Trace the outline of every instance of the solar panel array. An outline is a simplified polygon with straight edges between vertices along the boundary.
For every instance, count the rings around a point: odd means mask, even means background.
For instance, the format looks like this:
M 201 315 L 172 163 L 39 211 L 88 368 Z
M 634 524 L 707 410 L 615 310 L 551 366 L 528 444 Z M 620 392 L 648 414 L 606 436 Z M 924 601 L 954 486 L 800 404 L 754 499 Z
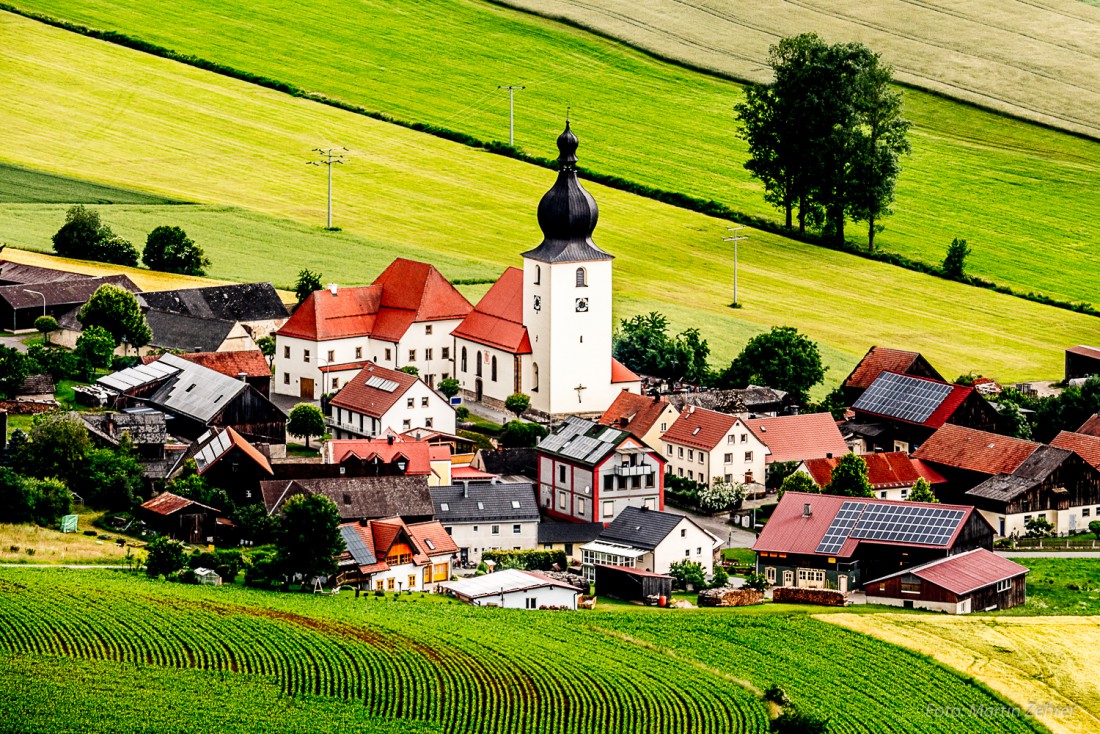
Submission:
M 853 405 L 853 409 L 890 417 L 915 423 L 924 423 L 943 402 L 954 389 L 952 385 L 891 373 L 882 373 Z
M 373 554 L 367 547 L 353 526 L 341 526 L 340 531 L 348 552 L 357 563 L 364 566 L 373 564 L 378 561 Z
M 233 445 L 228 430 L 212 431 L 205 432 L 198 442 L 202 447 L 195 456 L 196 465 L 199 472 L 203 472 L 207 467 L 223 455 Z M 211 437 L 211 433 L 216 434 Z
M 399 387 L 399 383 L 377 376 L 372 376 L 367 381 L 365 386 L 378 389 L 392 393 Z
M 838 552 L 849 538 L 879 541 L 945 546 L 955 533 L 965 514 L 963 510 L 903 504 L 886 504 L 848 501 L 843 503 L 818 546 L 815 552 L 832 555 Z
M 592 464 L 602 458 L 626 433 L 617 429 L 603 427 L 586 420 L 571 416 L 560 428 L 540 441 L 538 448 Z

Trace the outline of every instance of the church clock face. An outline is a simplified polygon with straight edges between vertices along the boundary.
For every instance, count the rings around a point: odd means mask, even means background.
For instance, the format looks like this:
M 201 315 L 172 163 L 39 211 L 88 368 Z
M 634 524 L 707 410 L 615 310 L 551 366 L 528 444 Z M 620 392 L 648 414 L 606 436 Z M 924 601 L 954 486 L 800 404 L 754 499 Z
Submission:
M 533 308 L 535 312 L 539 312 L 541 309 L 541 296 L 537 294 L 533 296 Z
M 588 298 L 581 297 L 576 299 L 576 311 L 579 313 L 583 313 L 588 311 Z

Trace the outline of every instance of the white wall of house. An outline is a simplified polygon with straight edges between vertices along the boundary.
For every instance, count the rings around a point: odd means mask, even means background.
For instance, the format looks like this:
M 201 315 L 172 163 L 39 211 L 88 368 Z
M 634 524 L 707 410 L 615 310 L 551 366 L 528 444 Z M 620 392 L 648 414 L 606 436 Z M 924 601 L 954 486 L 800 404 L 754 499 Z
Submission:
M 427 383 L 433 386 L 443 379 L 454 376 L 453 343 L 452 331 L 461 323 L 461 319 L 424 322 L 414 322 L 396 345 L 375 340 L 375 344 L 380 348 L 384 357 L 384 347 L 394 347 L 393 363 L 378 362 L 394 369 L 410 366 L 417 367 L 420 377 Z
M 556 586 L 548 585 L 544 587 L 508 592 L 503 594 L 476 598 L 471 603 L 477 606 L 495 606 L 510 609 L 537 609 L 541 606 L 565 607 L 576 611 L 578 591 Z
M 449 523 L 444 526 L 458 547 L 466 550 L 466 559 L 472 563 L 480 563 L 483 552 L 491 550 L 532 550 L 537 548 L 538 520 L 507 520 L 495 519 L 468 523 Z
M 993 526 L 995 534 L 1006 537 L 1015 534 L 1022 537 L 1026 534 L 1026 521 L 1042 516 L 1046 518 L 1054 527 L 1054 532 L 1059 535 L 1074 532 L 1087 531 L 1089 522 L 1100 519 L 1100 505 L 1073 506 L 1065 510 L 1006 514 L 979 509 L 980 514 Z
M 649 446 L 662 451 L 662 436 L 672 425 L 679 415 L 679 411 L 671 404 L 667 404 L 659 418 L 647 432 L 642 437 L 643 441 Z
M 685 517 L 653 551 L 652 566 L 644 566 L 657 573 L 668 573 L 672 563 L 685 560 L 700 563 L 708 577 L 713 571 L 714 549 L 722 542 L 686 518 Z
M 369 359 L 369 340 L 366 336 L 315 342 L 297 338 L 277 335 L 274 367 L 273 392 L 280 395 L 301 396 L 302 390 L 301 379 L 313 380 L 312 396 L 302 396 L 306 399 L 319 399 L 326 388 L 332 391 L 327 377 L 323 377 L 320 367 L 335 364 L 350 363 Z M 344 384 L 345 379 L 341 379 L 340 385 Z
M 332 426 L 341 437 L 372 437 L 384 434 L 388 429 L 398 433 L 417 428 L 426 428 L 454 435 L 456 427 L 455 410 L 447 401 L 419 379 L 405 391 L 393 406 L 380 417 L 371 416 L 344 407 L 332 406 Z
M 413 563 L 402 564 L 391 567 L 387 570 L 373 574 L 370 581 L 370 590 L 396 591 L 423 590 L 433 590 L 438 582 L 449 580 L 451 573 L 450 554 L 430 557 L 431 564 L 426 566 L 418 566 Z M 426 570 L 429 575 L 425 576 Z
M 675 475 L 709 485 L 715 477 L 727 478 L 736 483 L 754 482 L 763 483 L 765 476 L 767 448 L 739 419 L 718 444 L 709 451 L 674 442 L 666 438 L 661 441 L 665 458 L 669 464 L 668 471 Z

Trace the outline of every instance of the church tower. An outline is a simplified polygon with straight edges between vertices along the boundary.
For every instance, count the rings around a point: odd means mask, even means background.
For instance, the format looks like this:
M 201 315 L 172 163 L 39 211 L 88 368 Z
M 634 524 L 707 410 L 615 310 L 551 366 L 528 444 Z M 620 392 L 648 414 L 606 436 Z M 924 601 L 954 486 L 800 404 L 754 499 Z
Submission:
M 576 173 L 578 139 L 567 124 L 557 141 L 560 165 L 556 181 L 538 204 L 538 221 L 544 237 L 541 245 L 523 254 L 523 322 L 529 334 L 532 349 L 530 371 L 524 380 L 534 409 L 551 415 L 604 412 L 619 390 L 612 383 L 612 255 L 600 249 L 591 238 L 599 217 L 595 199 L 580 185 Z

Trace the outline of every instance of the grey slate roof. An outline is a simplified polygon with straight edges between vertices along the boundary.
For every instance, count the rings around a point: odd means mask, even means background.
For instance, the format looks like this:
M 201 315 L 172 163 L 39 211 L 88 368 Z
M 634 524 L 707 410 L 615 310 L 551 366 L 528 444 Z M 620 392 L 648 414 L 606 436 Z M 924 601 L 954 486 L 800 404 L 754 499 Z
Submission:
M 124 275 L 109 276 L 50 281 L 37 283 L 32 287 L 28 285 L 18 285 L 0 286 L 0 298 L 8 303 L 13 309 L 42 308 L 44 295 L 47 307 L 84 304 L 99 287 L 105 284 L 117 285 L 136 294 L 141 290 L 131 279 Z M 42 294 L 28 293 L 27 288 Z
M 537 476 L 537 451 L 533 448 L 501 448 L 493 450 L 479 449 L 473 462 L 474 467 L 486 472 L 501 475 L 523 475 L 531 477 Z
M 1001 474 L 991 477 L 965 493 L 967 497 L 974 497 L 1003 502 L 1011 502 L 1020 495 L 1042 483 L 1074 453 L 1065 449 L 1045 445 L 1041 445 L 1010 475 Z
M 783 405 L 787 398 L 786 392 L 766 387 L 750 385 L 746 388 L 739 389 L 714 390 L 695 393 L 675 393 L 667 396 L 670 403 L 682 412 L 686 406 L 693 406 L 728 414 L 751 412 L 759 412 Z
M 685 517 L 671 513 L 634 507 L 627 507 L 604 530 L 598 537 L 598 541 L 623 545 L 646 550 L 653 550 L 662 542 Z
M 245 283 L 176 290 L 147 292 L 140 297 L 150 309 L 183 315 L 201 319 L 214 319 L 236 322 L 289 318 L 289 312 L 270 283 Z
M 237 323 L 233 321 L 210 318 L 203 318 L 151 309 L 145 312 L 145 316 L 152 332 L 151 346 L 166 349 L 174 349 L 184 351 L 216 352 Z
M 594 466 L 615 450 L 618 445 L 631 436 L 630 432 L 605 426 L 571 415 L 559 428 L 541 440 L 537 448 L 539 453 L 553 454 L 577 463 Z
M 460 485 L 431 487 L 430 491 L 436 519 L 443 524 L 452 523 L 502 521 L 537 521 L 540 515 L 533 484 L 500 484 L 478 483 L 469 485 L 468 490 Z
M 135 446 L 148 445 L 162 445 L 167 441 L 166 418 L 165 414 L 158 411 L 145 411 L 137 413 L 91 413 L 83 412 L 77 414 L 85 423 L 91 433 L 110 445 L 117 446 L 120 437 L 127 432 Z
M 586 543 L 595 540 L 605 529 L 603 524 L 599 522 L 582 522 L 578 523 L 560 522 L 541 522 L 538 529 L 538 544 L 553 543 Z
M 0 285 L 28 285 L 65 280 L 76 280 L 89 278 L 89 275 L 2 260 L 0 264 Z
M 403 517 L 431 517 L 434 510 L 426 476 L 379 476 L 375 477 L 350 477 L 268 480 L 259 482 L 267 514 L 277 514 L 287 499 L 298 494 L 320 494 L 329 498 L 336 504 L 342 520 L 377 519 L 396 516 Z

